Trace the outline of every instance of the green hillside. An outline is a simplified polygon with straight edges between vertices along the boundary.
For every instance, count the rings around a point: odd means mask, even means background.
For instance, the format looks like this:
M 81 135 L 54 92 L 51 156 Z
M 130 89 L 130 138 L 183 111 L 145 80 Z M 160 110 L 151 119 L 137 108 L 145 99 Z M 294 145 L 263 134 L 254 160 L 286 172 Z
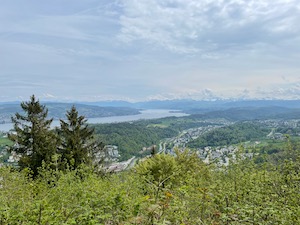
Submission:
M 85 167 L 72 171 L 59 172 L 45 168 L 41 170 L 39 177 L 33 180 L 27 170 L 20 172 L 5 168 L 0 168 L 0 220 L 2 224 L 111 224 L 122 225 L 141 224 L 145 225 L 162 224 L 217 224 L 221 225 L 232 224 L 260 224 L 264 225 L 273 224 L 299 224 L 300 202 L 299 182 L 300 176 L 300 158 L 283 161 L 277 165 L 267 162 L 263 166 L 254 164 L 250 159 L 231 163 L 228 167 L 216 170 L 213 165 L 206 165 L 193 155 L 185 153 L 178 153 L 177 156 L 159 155 L 141 162 L 131 170 L 124 173 L 100 175 Z

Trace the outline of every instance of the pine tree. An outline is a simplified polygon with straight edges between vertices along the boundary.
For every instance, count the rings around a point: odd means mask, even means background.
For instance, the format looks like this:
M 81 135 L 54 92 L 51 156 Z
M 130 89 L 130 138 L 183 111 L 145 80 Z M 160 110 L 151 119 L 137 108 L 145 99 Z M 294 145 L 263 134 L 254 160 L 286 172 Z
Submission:
M 39 100 L 36 99 L 34 95 L 30 96 L 30 101 L 21 103 L 21 107 L 24 112 L 23 114 L 17 112 L 12 118 L 12 123 L 14 124 L 14 128 L 15 132 L 9 135 L 9 139 L 15 142 L 15 145 L 11 148 L 16 152 L 21 155 L 19 165 L 21 169 L 28 167 L 32 170 L 34 175 L 37 175 L 39 166 L 40 168 L 43 162 L 49 164 L 53 155 L 55 154 L 56 146 L 56 140 L 54 132 L 50 128 L 51 122 L 52 124 L 52 119 L 47 119 L 48 111 L 45 106 L 40 104 Z
M 79 116 L 75 106 L 72 106 L 71 110 L 67 111 L 66 118 L 67 116 L 67 121 L 60 120 L 60 128 L 58 132 L 61 142 L 60 146 L 58 150 L 59 154 L 61 155 L 62 169 L 68 167 L 76 169 L 80 164 L 88 164 L 92 163 L 94 153 L 103 147 L 101 142 L 99 145 L 94 139 L 94 129 L 88 127 L 87 123 L 87 119 L 83 116 Z

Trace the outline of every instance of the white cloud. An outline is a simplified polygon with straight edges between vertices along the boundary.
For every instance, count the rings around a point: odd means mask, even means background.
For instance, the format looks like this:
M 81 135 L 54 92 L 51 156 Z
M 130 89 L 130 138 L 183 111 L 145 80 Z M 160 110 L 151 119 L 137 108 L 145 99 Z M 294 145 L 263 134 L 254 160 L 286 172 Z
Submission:
M 58 98 L 69 99 L 73 98 L 92 99 L 114 99 L 177 98 L 183 97 L 204 98 L 230 97 L 235 95 L 249 97 L 268 95 L 287 96 L 297 96 L 299 90 L 293 86 L 285 85 L 299 82 L 300 38 L 300 1 L 296 0 L 145 0 L 113 0 L 109 1 L 87 0 L 54 0 L 49 4 L 36 0 L 30 0 L 24 5 L 21 0 L 14 1 L 5 0 L 0 10 L 0 70 L 1 91 L 3 96 L 29 96 L 34 92 L 41 96 L 53 98 L 48 93 Z
M 241 47 L 263 42 L 268 42 L 267 38 L 275 39 L 278 34 L 281 39 L 288 38 L 293 33 L 299 34 L 299 28 L 298 23 L 300 19 L 300 2 L 296 0 L 290 1 L 272 0 L 274 1 L 244 0 L 208 0 L 204 1 L 194 0 L 174 0 L 170 1 L 154 0 L 148 1 L 122 0 L 124 14 L 121 16 L 120 21 L 122 28 L 119 37 L 123 42 L 132 43 L 141 40 L 156 46 L 165 48 L 172 52 L 183 53 L 197 53 L 205 55 L 211 51 L 216 52 L 228 47 L 232 48 L 235 44 Z

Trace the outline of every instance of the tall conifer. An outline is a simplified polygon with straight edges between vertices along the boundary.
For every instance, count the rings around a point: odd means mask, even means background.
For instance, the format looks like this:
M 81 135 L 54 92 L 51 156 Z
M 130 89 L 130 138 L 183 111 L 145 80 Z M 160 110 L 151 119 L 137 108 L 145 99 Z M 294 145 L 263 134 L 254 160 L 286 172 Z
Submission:
M 21 169 L 28 167 L 33 171 L 34 175 L 36 175 L 38 171 L 38 168 L 42 166 L 43 161 L 47 164 L 49 164 L 53 155 L 55 154 L 56 146 L 56 141 L 55 134 L 51 131 L 50 126 L 52 122 L 52 119 L 47 119 L 48 111 L 45 106 L 40 104 L 39 99 L 38 101 L 33 94 L 28 102 L 22 102 L 21 107 L 24 113 L 17 113 L 12 117 L 12 121 L 14 125 L 14 132 L 9 135 L 9 139 L 15 142 L 15 144 L 12 149 L 22 156 L 21 157 L 19 163 Z
M 66 118 L 67 116 L 67 121 L 60 120 L 60 129 L 58 130 L 59 136 L 61 140 L 61 144 L 59 148 L 59 153 L 61 156 L 61 162 L 63 163 L 63 167 L 69 166 L 72 168 L 77 168 L 81 164 L 88 164 L 92 163 L 94 152 L 96 150 L 100 147 L 93 139 L 94 130 L 87 125 L 87 119 L 83 116 L 79 116 L 76 107 L 72 106 L 71 110 L 67 111 Z

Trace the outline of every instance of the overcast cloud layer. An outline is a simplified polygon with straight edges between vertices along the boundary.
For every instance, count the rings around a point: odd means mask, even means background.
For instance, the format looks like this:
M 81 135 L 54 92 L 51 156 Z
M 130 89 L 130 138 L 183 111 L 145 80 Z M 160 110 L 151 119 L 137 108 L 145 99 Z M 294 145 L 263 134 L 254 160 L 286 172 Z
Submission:
M 1 0 L 0 12 L 0 101 L 27 99 L 32 93 L 44 100 L 85 100 L 90 101 L 119 99 L 136 101 L 154 99 L 193 98 L 198 99 L 233 98 L 267 98 L 300 99 L 300 0 L 141 0 L 54 0 L 50 1 L 30 0 Z

